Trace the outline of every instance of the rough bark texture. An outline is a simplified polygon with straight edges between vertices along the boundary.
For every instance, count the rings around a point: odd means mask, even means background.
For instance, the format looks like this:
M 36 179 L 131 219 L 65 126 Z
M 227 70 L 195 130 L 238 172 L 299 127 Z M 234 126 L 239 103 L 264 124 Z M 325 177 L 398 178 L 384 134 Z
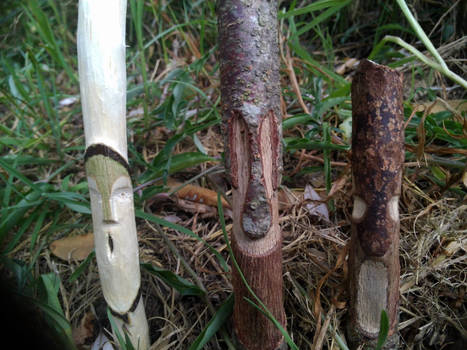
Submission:
M 278 211 L 277 188 L 280 181 L 281 165 L 281 128 L 278 43 L 277 28 L 277 2 L 254 0 L 218 0 L 218 16 L 222 107 L 226 138 L 226 167 L 229 172 L 233 188 L 233 211 L 234 227 L 232 237 L 232 244 L 235 256 L 249 284 L 280 323 L 285 326 L 285 318 L 282 296 L 282 271 L 281 234 L 278 222 Z M 233 268 L 233 284 L 235 293 L 234 324 L 237 339 L 243 348 L 263 350 L 278 349 L 283 343 L 282 335 L 267 318 L 245 301 L 245 297 L 251 298 L 237 272 Z
M 348 330 L 350 340 L 356 346 L 362 344 L 374 345 L 379 332 L 381 309 L 387 310 L 390 324 L 388 340 L 384 349 L 396 349 L 398 345 L 397 330 L 400 268 L 399 261 L 399 222 L 398 201 L 400 193 L 404 152 L 404 141 L 402 97 L 402 77 L 399 73 L 384 66 L 366 60 L 361 62 L 352 84 L 352 110 L 353 120 L 352 161 L 354 206 L 352 216 L 352 235 L 349 261 L 350 267 L 349 284 L 350 300 L 350 320 Z

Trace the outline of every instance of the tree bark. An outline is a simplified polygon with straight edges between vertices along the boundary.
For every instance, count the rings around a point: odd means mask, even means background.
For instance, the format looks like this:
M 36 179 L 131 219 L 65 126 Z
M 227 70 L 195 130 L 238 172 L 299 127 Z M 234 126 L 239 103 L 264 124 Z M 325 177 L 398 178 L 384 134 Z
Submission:
M 277 2 L 256 0 L 220 0 L 218 4 L 218 18 L 222 108 L 226 139 L 226 168 L 229 172 L 233 190 L 233 222 L 232 245 L 235 257 L 250 286 L 280 323 L 285 326 L 286 321 L 283 307 L 282 284 L 282 238 L 278 220 L 278 207 L 277 188 L 280 183 L 282 165 L 281 156 L 281 127 L 277 14 Z M 284 344 L 282 334 L 262 313 L 248 303 L 245 298 L 254 299 L 249 294 L 238 273 L 234 267 L 232 281 L 235 294 L 235 302 L 233 318 L 236 337 L 241 347 L 250 350 L 256 349 L 267 350 L 279 349 Z
M 383 309 L 387 312 L 389 319 L 389 334 L 384 349 L 397 349 L 398 343 L 397 331 L 400 270 L 399 259 L 399 217 L 398 202 L 400 194 L 404 154 L 404 145 L 402 75 L 387 67 L 365 60 L 361 62 L 352 84 L 352 112 L 353 120 L 352 153 L 353 191 L 354 203 L 352 217 L 352 233 L 349 266 L 350 320 L 348 326 L 349 339 L 355 347 L 361 344 L 375 345 L 380 327 L 380 316 Z
M 91 206 L 95 241 L 96 257 L 104 297 L 114 317 L 121 335 L 128 334 L 129 338 L 136 349 L 149 349 L 149 332 L 142 299 L 138 248 L 133 199 L 133 192 L 127 156 L 126 119 L 125 25 L 126 0 L 80 0 L 77 37 L 80 84 L 86 145 L 85 163 L 91 200 Z

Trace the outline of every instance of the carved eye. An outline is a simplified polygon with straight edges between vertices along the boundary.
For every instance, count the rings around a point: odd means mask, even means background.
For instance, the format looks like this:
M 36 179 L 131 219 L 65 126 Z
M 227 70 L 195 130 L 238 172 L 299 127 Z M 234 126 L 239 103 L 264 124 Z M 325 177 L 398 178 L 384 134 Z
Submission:
M 119 188 L 115 189 L 112 193 L 112 196 L 120 200 L 131 200 L 132 198 L 132 192 L 130 188 L 126 187 L 121 187 L 123 188 Z
M 390 199 L 388 207 L 389 213 L 390 216 L 393 221 L 398 221 L 399 219 L 399 205 L 398 207 L 399 196 L 394 196 Z
M 96 197 L 97 197 L 100 201 L 102 197 L 100 192 L 98 190 L 97 185 L 94 179 L 90 177 L 88 177 L 88 186 L 89 192 L 91 196 Z
M 101 195 L 99 191 L 96 189 L 92 187 L 89 187 L 89 193 L 95 196 L 99 196 Z
M 120 177 L 114 182 L 111 193 L 112 198 L 119 201 L 128 201 L 133 199 L 133 195 L 131 183 L 130 179 L 124 176 Z
M 367 207 L 367 205 L 363 199 L 357 196 L 354 196 L 354 202 L 352 216 L 353 220 L 359 220 L 363 218 L 366 213 Z

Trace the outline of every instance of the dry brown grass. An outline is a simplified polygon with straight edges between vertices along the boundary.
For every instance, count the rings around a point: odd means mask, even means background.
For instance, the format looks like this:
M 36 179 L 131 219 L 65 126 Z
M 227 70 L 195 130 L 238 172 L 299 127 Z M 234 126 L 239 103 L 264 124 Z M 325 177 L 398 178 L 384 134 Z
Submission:
M 467 338 L 466 274 L 467 228 L 467 207 L 460 198 L 445 196 L 440 198 L 436 191 L 431 197 L 406 178 L 404 179 L 401 209 L 401 281 L 400 330 L 404 349 L 457 349 L 456 341 Z M 347 250 L 350 228 L 349 216 L 351 183 L 348 178 L 333 197 L 337 210 L 331 214 L 331 223 L 310 215 L 303 203 L 299 201 L 282 210 L 280 220 L 283 232 L 284 294 L 288 330 L 300 349 L 311 349 L 314 344 L 323 349 L 338 349 L 333 333 L 345 335 L 345 320 L 347 313 Z M 197 297 L 182 297 L 159 280 L 145 272 L 143 276 L 143 292 L 153 340 L 152 349 L 187 349 L 212 317 L 212 310 L 216 310 L 232 290 L 229 274 L 224 273 L 216 258 L 206 246 L 195 239 L 170 229 L 162 228 L 164 234 L 150 223 L 138 220 L 141 261 L 170 270 L 196 283 L 184 264 L 188 264 L 193 269 L 207 292 L 212 308 Z M 96 266 L 93 261 L 86 274 L 73 284 L 64 283 L 62 294 L 65 313 L 75 326 L 87 311 L 94 308 L 102 324 L 106 324 L 105 305 L 99 286 Z M 228 255 L 218 218 L 203 218 L 199 215 L 183 211 L 172 202 L 159 207 L 154 205 L 147 209 L 162 217 L 180 220 L 179 224 L 190 229 L 209 243 L 229 261 Z M 64 282 L 78 265 L 58 262 L 45 251 L 44 256 L 49 269 L 58 272 Z M 206 349 L 224 348 L 219 337 L 209 343 Z M 20 248 L 17 253 L 21 259 L 27 259 L 27 248 L 22 253 Z M 166 240 L 174 243 L 179 255 L 174 254 Z M 231 232 L 231 221 L 227 220 L 227 231 Z M 290 159 L 298 163 L 299 155 Z M 294 193 L 300 193 L 304 189 L 296 188 Z M 205 137 L 213 137 L 209 131 Z

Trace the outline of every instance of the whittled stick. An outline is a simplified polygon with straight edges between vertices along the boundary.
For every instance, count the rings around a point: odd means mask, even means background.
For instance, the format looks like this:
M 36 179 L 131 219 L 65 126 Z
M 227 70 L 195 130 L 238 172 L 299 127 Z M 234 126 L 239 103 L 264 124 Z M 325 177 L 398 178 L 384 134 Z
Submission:
M 263 1 L 223 0 L 218 2 L 218 17 L 222 110 L 226 135 L 226 164 L 233 188 L 233 222 L 232 245 L 234 254 L 249 285 L 280 323 L 285 326 L 282 285 L 282 238 L 278 220 L 278 204 L 277 189 L 280 182 L 281 166 L 281 126 L 277 16 L 277 1 Z M 240 348 L 251 350 L 278 350 L 284 343 L 282 334 L 262 313 L 247 302 L 245 298 L 253 299 L 234 267 L 232 284 L 235 292 L 235 301 L 233 317 L 235 334 Z
M 134 211 L 133 192 L 127 157 L 126 120 L 125 24 L 126 10 L 126 0 L 80 0 L 77 37 L 80 84 L 86 144 L 85 163 L 91 200 L 91 205 L 95 242 L 96 257 L 103 294 L 122 336 L 126 333 L 136 349 L 148 349 L 150 345 L 148 327 L 141 295 L 141 285 L 138 246 Z
M 355 347 L 362 344 L 375 345 L 379 331 L 381 310 L 385 310 L 389 318 L 389 335 L 384 349 L 397 349 L 398 343 L 397 329 L 400 269 L 399 260 L 399 213 L 398 206 L 404 157 L 404 145 L 402 79 L 401 74 L 387 67 L 365 60 L 361 62 L 352 84 L 352 113 L 353 119 L 352 156 L 353 189 L 354 205 L 352 215 L 352 233 L 349 263 L 350 320 L 348 327 L 349 338 Z

